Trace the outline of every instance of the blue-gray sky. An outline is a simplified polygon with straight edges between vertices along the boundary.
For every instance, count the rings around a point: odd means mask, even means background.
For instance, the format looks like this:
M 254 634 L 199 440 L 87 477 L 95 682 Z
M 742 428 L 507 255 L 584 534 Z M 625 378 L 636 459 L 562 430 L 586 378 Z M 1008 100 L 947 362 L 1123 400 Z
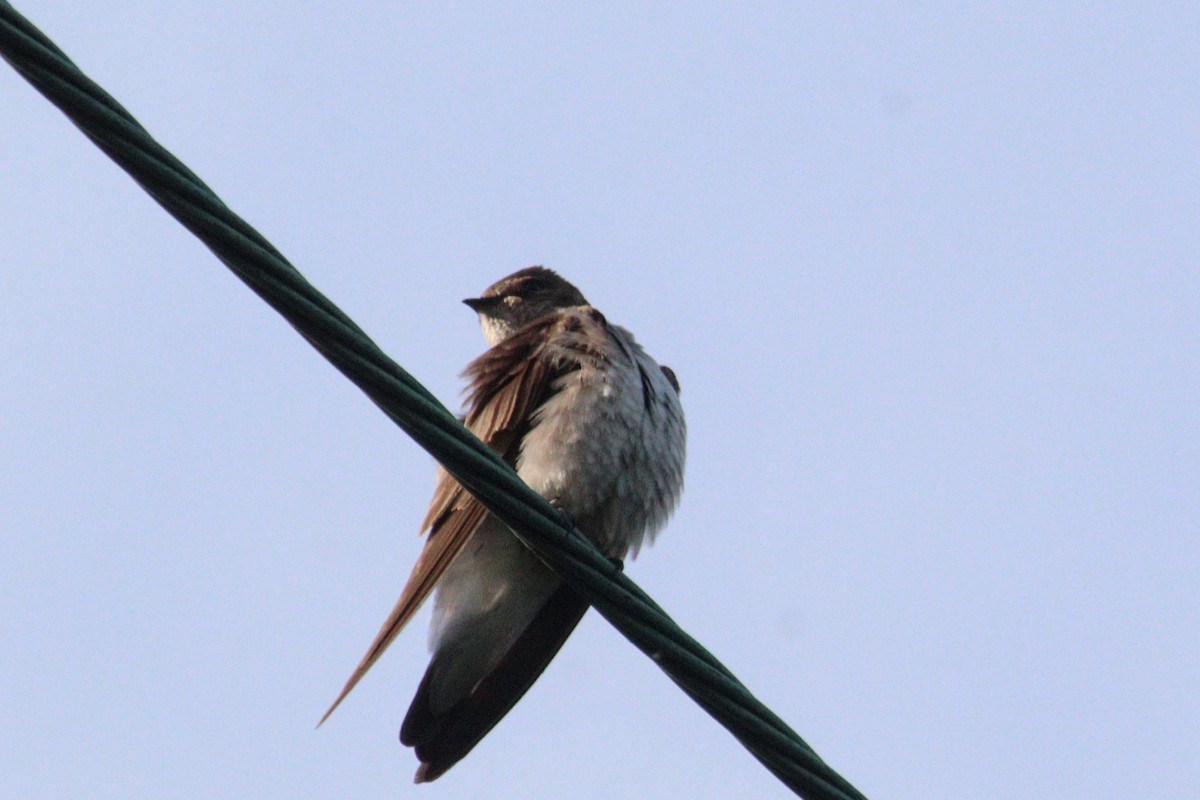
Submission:
M 1194 3 L 1059 5 L 648 5 L 144 2 L 95 5 L 22 0 L 21 9 L 438 396 L 456 407 L 459 370 L 484 346 L 472 315 L 458 302 L 504 274 L 536 262 L 558 269 L 680 376 L 690 429 L 687 487 L 680 513 L 628 572 L 870 798 L 1193 797 L 1200 793 L 1200 268 L 1200 8 Z M 784 797 L 787 791 L 597 615 L 590 615 L 534 690 L 466 760 L 433 786 L 410 786 L 415 761 L 395 733 L 426 662 L 423 614 L 323 729 L 312 730 L 394 601 L 420 545 L 415 533 L 433 484 L 433 463 L 8 67 L 0 69 L 0 452 L 0 778 L 7 798 Z

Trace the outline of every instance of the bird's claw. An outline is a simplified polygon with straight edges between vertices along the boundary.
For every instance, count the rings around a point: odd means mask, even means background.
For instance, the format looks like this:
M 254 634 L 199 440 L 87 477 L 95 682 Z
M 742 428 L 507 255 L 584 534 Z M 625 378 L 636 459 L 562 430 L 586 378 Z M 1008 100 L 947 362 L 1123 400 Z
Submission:
M 577 526 L 571 514 L 559 505 L 556 499 L 551 499 L 550 504 L 558 514 L 560 522 L 567 530 L 572 531 L 576 530 Z
M 550 499 L 550 504 L 558 514 L 560 521 L 566 529 L 575 533 L 582 533 L 578 528 L 571 514 L 559 505 L 556 499 Z M 624 563 L 622 559 L 615 557 L 606 557 L 609 562 L 617 572 L 623 572 Z

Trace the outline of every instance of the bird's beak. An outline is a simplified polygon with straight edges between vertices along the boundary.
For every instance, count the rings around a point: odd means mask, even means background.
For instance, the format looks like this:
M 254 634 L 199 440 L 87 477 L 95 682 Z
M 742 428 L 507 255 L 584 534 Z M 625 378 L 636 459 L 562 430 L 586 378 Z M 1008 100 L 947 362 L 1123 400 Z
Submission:
M 463 300 L 463 303 L 478 313 L 484 314 L 490 312 L 502 302 L 502 298 L 496 297 L 485 297 L 481 298 L 468 298 Z

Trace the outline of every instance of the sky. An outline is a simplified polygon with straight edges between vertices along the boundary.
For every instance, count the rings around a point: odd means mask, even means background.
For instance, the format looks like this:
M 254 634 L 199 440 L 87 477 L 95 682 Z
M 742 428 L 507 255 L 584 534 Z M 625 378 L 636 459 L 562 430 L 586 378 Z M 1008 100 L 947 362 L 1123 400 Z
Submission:
M 1200 7 L 1194 3 L 1004 4 L 662 4 L 206 2 L 85 4 L 22 0 L 17 6 L 440 399 L 458 407 L 461 368 L 485 347 L 473 315 L 458 302 L 524 265 L 554 267 L 679 376 L 690 431 L 685 497 L 669 528 L 626 571 L 868 798 L 1200 797 L 1200 132 Z M 5 64 L 0 68 L 0 710 L 0 778 L 6 798 L 604 798 L 787 797 L 786 789 L 593 611 L 530 693 L 466 759 L 433 785 L 412 786 L 416 760 L 396 732 L 427 661 L 424 611 L 323 728 L 313 730 L 393 604 L 422 543 L 415 534 L 432 490 L 435 463 Z

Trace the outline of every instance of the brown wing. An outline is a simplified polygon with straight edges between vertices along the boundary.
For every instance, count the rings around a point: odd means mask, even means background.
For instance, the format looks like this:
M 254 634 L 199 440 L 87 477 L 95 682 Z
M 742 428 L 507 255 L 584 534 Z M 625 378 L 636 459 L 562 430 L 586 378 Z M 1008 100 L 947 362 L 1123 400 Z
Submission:
M 462 374 L 468 379 L 466 426 L 514 467 L 520 448 L 520 442 L 531 425 L 533 414 L 553 393 L 556 379 L 579 366 L 577 361 L 547 347 L 546 342 L 557 334 L 580 324 L 579 317 L 554 313 L 528 324 L 472 362 Z M 429 529 L 429 538 L 397 603 L 335 701 L 317 724 L 321 726 L 383 653 L 432 592 L 440 578 L 486 515 L 486 509 L 443 469 L 422 531 Z

